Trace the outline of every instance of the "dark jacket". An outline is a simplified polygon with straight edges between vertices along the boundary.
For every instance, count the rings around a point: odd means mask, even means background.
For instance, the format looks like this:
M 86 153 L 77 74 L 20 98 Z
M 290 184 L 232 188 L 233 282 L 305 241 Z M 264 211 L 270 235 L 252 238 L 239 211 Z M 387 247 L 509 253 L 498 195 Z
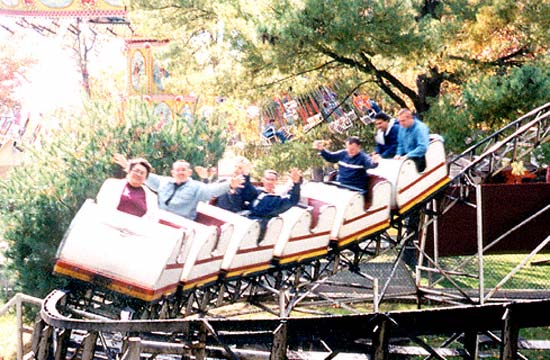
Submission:
M 283 196 L 274 194 L 270 194 L 259 190 L 258 195 L 254 201 L 252 201 L 249 207 L 251 218 L 269 218 L 280 214 L 298 203 L 300 199 L 300 183 L 295 183 L 289 193 Z
M 379 164 L 374 163 L 369 155 L 362 151 L 356 155 L 352 157 L 349 156 L 346 150 L 342 150 L 335 152 L 330 152 L 323 149 L 320 154 L 325 160 L 333 163 L 337 162 L 339 166 L 337 181 L 345 185 L 351 186 L 365 190 L 368 188 L 368 175 L 366 171 L 368 169 L 377 167 Z
M 394 120 L 393 124 L 391 124 L 387 130 L 383 135 L 384 143 L 382 144 L 377 141 L 376 142 L 375 151 L 378 154 L 383 158 L 393 158 L 396 154 L 398 144 L 399 124 L 398 122 Z M 378 138 L 380 130 L 377 133 L 376 141 Z
M 217 198 L 216 205 L 217 206 L 226 210 L 234 212 L 238 212 L 247 209 L 248 203 L 253 201 L 258 195 L 258 191 L 252 184 L 250 181 L 250 175 L 244 176 L 245 180 L 243 184 L 244 186 L 235 190 L 234 192 L 230 191 L 225 193 Z

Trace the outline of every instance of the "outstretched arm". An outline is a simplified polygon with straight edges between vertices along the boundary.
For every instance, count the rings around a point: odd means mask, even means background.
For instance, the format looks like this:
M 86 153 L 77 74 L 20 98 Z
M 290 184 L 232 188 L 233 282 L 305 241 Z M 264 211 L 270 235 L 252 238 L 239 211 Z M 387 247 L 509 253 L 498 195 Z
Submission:
M 118 153 L 117 153 L 113 155 L 113 161 L 120 166 L 125 170 L 129 169 L 128 168 L 128 161 L 125 155 Z

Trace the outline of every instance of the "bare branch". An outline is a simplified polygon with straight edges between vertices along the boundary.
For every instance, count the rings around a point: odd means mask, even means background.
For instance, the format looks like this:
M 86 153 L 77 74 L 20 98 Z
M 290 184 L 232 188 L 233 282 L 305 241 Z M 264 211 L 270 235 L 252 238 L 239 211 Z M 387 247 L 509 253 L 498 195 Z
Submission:
M 484 61 L 473 58 L 468 58 L 460 56 L 454 55 L 450 55 L 449 58 L 453 60 L 457 60 L 465 62 L 471 64 L 485 66 L 514 66 L 522 63 L 520 60 L 510 61 L 511 59 L 533 53 L 528 45 L 525 45 L 520 48 L 516 50 L 511 53 L 491 61 Z

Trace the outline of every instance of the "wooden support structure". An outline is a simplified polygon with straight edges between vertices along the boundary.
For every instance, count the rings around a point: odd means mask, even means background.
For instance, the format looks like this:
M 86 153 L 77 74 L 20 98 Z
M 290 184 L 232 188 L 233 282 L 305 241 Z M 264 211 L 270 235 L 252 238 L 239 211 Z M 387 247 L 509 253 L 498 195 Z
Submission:
M 197 360 L 205 360 L 206 358 L 206 344 L 208 332 L 207 324 L 203 322 L 201 322 L 198 327 L 198 341 L 194 345 L 194 349 L 193 353 Z
M 66 358 L 67 352 L 67 348 L 70 338 L 71 334 L 71 330 L 69 329 L 62 329 L 58 334 L 57 341 L 54 358 L 56 360 L 65 360 Z
M 479 355 L 478 353 L 479 349 L 479 338 L 477 333 L 473 331 L 468 331 L 464 333 L 464 341 L 465 357 L 464 355 L 465 360 L 477 360 Z
M 372 360 L 387 360 L 389 351 L 388 350 L 389 339 L 387 331 L 388 319 L 382 319 L 377 326 L 373 329 L 373 336 L 372 340 L 373 346 Z
M 46 324 L 44 320 L 40 319 L 41 320 L 36 321 L 33 332 L 31 343 L 31 349 L 35 355 L 35 357 L 37 353 L 38 355 L 41 338 L 42 332 Z
M 98 332 L 92 331 L 85 336 L 83 341 L 82 344 L 82 353 L 81 360 L 93 360 L 94 358 L 96 344 L 98 336 Z
M 39 360 L 47 360 L 49 356 L 49 348 L 50 340 L 52 332 L 52 327 L 50 326 L 44 326 L 40 333 L 40 339 L 38 344 L 38 348 L 36 353 L 36 359 Z
M 128 346 L 126 351 L 122 358 L 122 360 L 138 360 L 140 359 L 141 349 L 141 339 L 138 337 L 130 337 L 127 341 Z
M 528 345 L 518 343 L 519 328 L 550 326 L 550 299 L 533 301 L 520 301 L 510 304 L 494 304 L 368 314 L 319 316 L 308 318 L 299 317 L 271 319 L 203 319 L 144 320 L 115 322 L 98 319 L 85 321 L 62 317 L 46 304 L 42 314 L 44 321 L 36 323 L 36 331 L 42 335 L 33 337 L 38 360 L 53 357 L 48 352 L 52 347 L 52 328 L 56 328 L 58 345 L 65 347 L 69 345 L 60 338 L 68 336 L 70 328 L 72 332 L 88 331 L 78 350 L 82 360 L 92 360 L 99 332 L 104 336 L 109 333 L 140 333 L 140 338 L 126 338 L 126 346 L 119 354 L 129 360 L 137 359 L 142 353 L 173 354 L 186 358 L 205 359 L 207 355 L 212 357 L 212 345 L 221 346 L 224 358 L 294 359 L 291 349 L 307 346 L 305 352 L 312 354 L 324 349 L 325 358 L 341 353 L 368 353 L 373 360 L 386 359 L 392 354 L 419 354 L 442 360 L 447 356 L 461 356 L 466 359 L 475 359 L 479 357 L 478 334 L 490 334 L 496 330 L 502 330 L 502 338 L 491 337 L 494 347 L 501 348 L 501 359 L 525 358 L 517 350 Z M 437 347 L 424 336 L 450 336 L 442 347 Z M 464 350 L 447 347 L 464 333 Z M 415 347 L 393 344 L 395 339 L 406 340 L 420 345 Z M 173 344 L 168 340 L 177 337 L 186 338 L 187 343 Z M 259 350 L 271 341 L 272 347 L 269 352 Z M 172 334 L 163 341 L 159 338 L 158 333 Z M 548 341 L 537 344 L 538 348 L 547 346 Z M 181 333 L 185 325 L 190 331 Z M 323 348 L 317 348 L 322 342 Z M 61 360 L 63 356 L 55 354 Z
M 515 316 L 512 305 L 507 307 L 503 317 L 503 321 L 504 321 L 502 333 L 501 352 L 501 360 L 514 360 L 517 358 L 518 348 L 519 328 L 515 320 Z
M 279 325 L 273 333 L 273 340 L 270 357 L 270 360 L 281 360 L 287 358 L 287 341 L 288 325 L 285 319 L 281 321 Z

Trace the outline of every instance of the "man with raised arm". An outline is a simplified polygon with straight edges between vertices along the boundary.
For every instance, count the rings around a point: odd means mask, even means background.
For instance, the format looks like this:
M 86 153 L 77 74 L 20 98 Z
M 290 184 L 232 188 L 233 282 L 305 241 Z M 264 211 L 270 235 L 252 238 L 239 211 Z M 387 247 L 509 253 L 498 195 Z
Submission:
M 247 209 L 249 203 L 257 197 L 257 191 L 250 179 L 250 173 L 252 166 L 251 162 L 246 158 L 242 156 L 237 156 L 234 161 L 234 167 L 233 176 L 243 176 L 245 182 L 239 188 L 231 189 L 227 192 L 217 197 L 215 204 L 215 206 L 219 207 L 232 212 L 238 213 Z M 207 170 L 199 166 L 194 168 L 200 177 L 204 178 Z
M 319 151 L 319 155 L 327 161 L 334 163 L 338 163 L 338 172 L 337 181 L 344 185 L 350 186 L 361 190 L 366 191 L 368 187 L 368 177 L 367 170 L 378 166 L 378 163 L 362 150 L 360 141 L 358 137 L 352 136 L 345 141 L 346 148 L 335 152 L 329 152 L 324 147 L 324 141 L 320 140 L 316 140 L 313 145 L 315 149 Z
M 244 180 L 243 176 L 236 176 L 225 182 L 206 184 L 200 181 L 193 180 L 191 177 L 192 171 L 189 163 L 183 160 L 178 160 L 173 163 L 171 171 L 171 177 L 163 176 L 151 173 L 147 179 L 145 184 L 154 191 L 157 192 L 159 208 L 193 220 L 196 218 L 196 210 L 199 201 L 208 201 L 212 198 L 223 194 L 227 192 L 231 189 L 236 189 L 241 186 Z M 123 155 L 117 154 L 114 160 L 120 165 L 125 167 L 126 160 Z
M 300 186 L 302 182 L 302 174 L 300 170 L 296 169 L 292 169 L 290 173 L 290 177 L 293 183 L 292 187 L 287 194 L 279 195 L 275 191 L 279 175 L 275 170 L 265 170 L 263 175 L 262 182 L 263 187 L 256 189 L 256 194 L 255 199 L 249 204 L 249 218 L 260 220 L 261 227 L 263 232 L 270 218 L 278 215 L 289 209 L 293 206 L 297 205 L 300 199 Z

